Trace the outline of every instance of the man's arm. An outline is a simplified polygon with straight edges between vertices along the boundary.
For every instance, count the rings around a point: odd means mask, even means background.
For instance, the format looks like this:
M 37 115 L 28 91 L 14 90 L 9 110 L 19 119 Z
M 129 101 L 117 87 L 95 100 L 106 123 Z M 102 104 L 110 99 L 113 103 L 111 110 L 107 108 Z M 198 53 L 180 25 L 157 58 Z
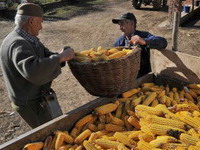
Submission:
M 131 40 L 132 43 L 135 44 L 145 45 L 146 46 L 153 49 L 165 49 L 167 46 L 167 40 L 165 38 L 158 36 L 156 36 L 148 32 L 141 31 L 137 31 L 135 36 L 132 37 Z

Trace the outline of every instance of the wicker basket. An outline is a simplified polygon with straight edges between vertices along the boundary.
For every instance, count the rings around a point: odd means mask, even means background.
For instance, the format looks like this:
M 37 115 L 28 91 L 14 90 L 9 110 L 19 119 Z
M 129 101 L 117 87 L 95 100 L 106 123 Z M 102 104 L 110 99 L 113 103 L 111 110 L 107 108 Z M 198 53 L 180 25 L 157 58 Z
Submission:
M 73 74 L 83 87 L 92 95 L 97 96 L 110 97 L 118 95 L 133 88 L 133 83 L 137 76 L 138 72 L 140 68 L 140 57 L 141 49 L 139 48 L 134 48 L 134 52 L 128 55 L 122 57 L 118 59 L 113 59 L 108 61 L 96 62 L 85 62 L 80 63 L 73 60 L 69 61 L 68 63 L 71 70 Z

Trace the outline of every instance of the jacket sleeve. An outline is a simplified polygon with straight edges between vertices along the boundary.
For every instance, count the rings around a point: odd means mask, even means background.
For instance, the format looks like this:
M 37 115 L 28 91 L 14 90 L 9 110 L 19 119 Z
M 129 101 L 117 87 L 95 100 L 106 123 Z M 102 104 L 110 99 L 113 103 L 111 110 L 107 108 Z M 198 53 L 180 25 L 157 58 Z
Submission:
M 16 42 L 11 46 L 12 51 L 13 49 L 11 58 L 12 60 L 14 65 L 19 72 L 25 79 L 34 84 L 39 86 L 49 82 L 56 78 L 61 72 L 61 68 L 60 66 L 58 54 L 53 54 L 48 57 L 47 57 L 42 58 L 35 55 L 34 50 L 26 41 L 21 40 Z
M 143 34 L 144 34 L 143 38 L 146 42 L 147 43 L 147 47 L 154 49 L 165 49 L 167 46 L 167 40 L 165 38 L 158 36 L 156 36 L 148 32 L 144 32 Z

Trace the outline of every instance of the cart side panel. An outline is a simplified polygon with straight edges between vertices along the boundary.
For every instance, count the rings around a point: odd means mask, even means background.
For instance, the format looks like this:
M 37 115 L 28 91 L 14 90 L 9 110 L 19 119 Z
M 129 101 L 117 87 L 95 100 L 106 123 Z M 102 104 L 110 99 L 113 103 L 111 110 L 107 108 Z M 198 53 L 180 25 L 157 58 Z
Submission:
M 151 59 L 152 73 L 153 71 L 155 75 L 156 74 L 167 76 L 171 78 L 178 79 L 178 80 L 193 83 L 200 83 L 200 65 L 199 67 L 200 61 L 200 57 L 198 57 L 186 54 L 180 52 L 176 52 L 169 50 L 162 50 L 160 51 L 152 49 L 151 52 Z

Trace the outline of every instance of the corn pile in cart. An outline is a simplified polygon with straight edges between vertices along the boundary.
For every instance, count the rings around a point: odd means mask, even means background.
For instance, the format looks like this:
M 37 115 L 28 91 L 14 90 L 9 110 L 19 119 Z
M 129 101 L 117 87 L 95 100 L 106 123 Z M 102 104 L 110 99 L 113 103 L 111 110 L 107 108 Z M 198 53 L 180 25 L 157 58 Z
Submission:
M 155 83 L 144 83 L 139 87 L 123 93 L 116 101 L 97 107 L 89 114 L 77 121 L 71 130 L 67 131 L 61 130 L 56 131 L 50 135 L 43 141 L 38 141 L 34 143 L 30 143 L 24 146 L 24 149 L 29 150 L 53 150 L 51 149 L 60 150 L 157 150 L 161 149 L 172 150 L 200 150 L 200 108 L 199 110 L 200 102 L 200 85 L 196 84 L 189 84 L 180 90 L 175 87 L 171 88 L 169 86 L 155 85 Z

